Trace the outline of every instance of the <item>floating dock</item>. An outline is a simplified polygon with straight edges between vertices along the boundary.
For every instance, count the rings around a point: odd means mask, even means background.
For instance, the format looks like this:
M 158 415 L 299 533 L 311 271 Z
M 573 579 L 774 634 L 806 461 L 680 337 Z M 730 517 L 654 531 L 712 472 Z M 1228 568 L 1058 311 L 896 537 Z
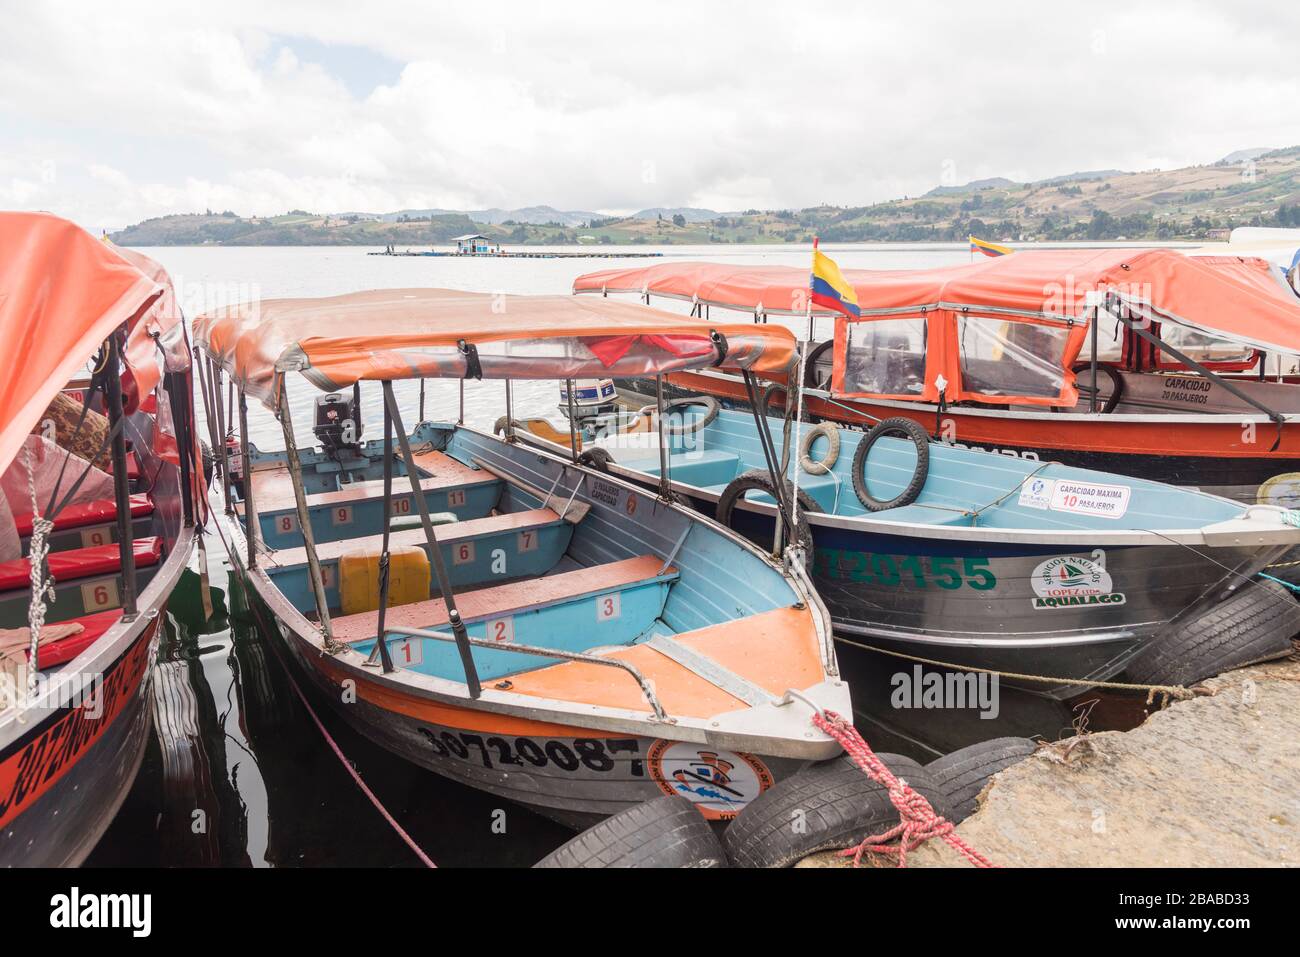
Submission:
M 1131 731 L 1098 733 L 1053 744 L 995 776 L 982 796 L 980 809 L 957 827 L 956 833 L 996 865 L 1012 867 L 1247 867 L 1300 865 L 1300 798 L 1294 786 L 1300 775 L 1300 658 L 1289 659 L 1239 670 L 1203 682 L 1209 694 L 1172 704 Z M 932 840 L 907 855 L 910 867 L 970 866 L 942 841 Z M 851 866 L 832 852 L 806 858 L 799 866 Z
M 617 252 L 575 251 L 571 252 L 541 251 L 503 251 L 489 254 L 471 253 L 461 253 L 449 251 L 408 251 L 402 252 L 372 251 L 366 254 L 372 256 L 411 257 L 436 257 L 474 259 L 618 259 L 633 258 L 661 258 L 664 254 L 660 252 Z

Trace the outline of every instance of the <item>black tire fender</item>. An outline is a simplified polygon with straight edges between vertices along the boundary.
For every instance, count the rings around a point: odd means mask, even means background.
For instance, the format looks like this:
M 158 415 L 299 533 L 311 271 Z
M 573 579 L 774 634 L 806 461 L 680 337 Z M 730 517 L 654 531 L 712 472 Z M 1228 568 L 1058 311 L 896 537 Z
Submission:
M 830 390 L 830 381 L 820 384 L 817 375 L 817 364 L 827 352 L 833 352 L 834 344 L 834 339 L 830 339 L 816 345 L 808 354 L 805 360 L 804 379 L 804 387 L 809 388 Z
M 800 466 L 807 473 L 813 475 L 825 475 L 830 473 L 837 461 L 840 453 L 841 441 L 838 427 L 832 423 L 822 422 L 804 432 L 800 442 L 799 453 Z M 825 437 L 828 442 L 828 450 L 822 459 L 816 460 L 811 457 L 812 447 L 818 437 Z
M 690 801 L 677 795 L 666 795 L 634 806 L 610 817 L 586 830 L 533 865 L 538 868 L 709 868 L 726 866 L 725 854 L 712 828 Z
M 886 788 L 865 775 L 846 754 L 838 758 L 815 764 L 781 780 L 742 809 L 724 833 L 723 842 L 729 861 L 736 866 L 771 868 L 789 867 L 814 852 L 852 847 L 865 838 L 897 826 L 900 819 Z M 946 817 L 948 810 L 946 798 L 928 770 L 910 758 L 893 754 L 877 755 L 892 772 L 929 800 L 936 813 Z
M 858 445 L 854 455 L 852 471 L 853 488 L 859 500 L 868 511 L 877 512 L 907 505 L 915 501 L 924 487 L 929 468 L 929 435 L 916 421 L 904 417 L 894 417 L 882 421 L 872 428 Z M 867 485 L 865 472 L 867 455 L 878 439 L 889 435 L 899 435 L 912 441 L 917 451 L 917 461 L 915 470 L 908 484 L 900 494 L 887 501 L 878 500 L 871 495 Z
M 701 431 L 716 420 L 719 414 L 721 407 L 717 399 L 711 396 L 687 396 L 665 403 L 664 408 L 665 415 L 675 408 L 684 408 L 692 406 L 702 406 L 706 409 L 703 416 L 685 424 L 668 423 L 665 427 L 665 433 L 671 435 L 686 435 Z M 658 405 L 649 405 L 638 410 L 638 416 L 648 416 L 656 411 Z
M 1019 737 L 1002 737 L 981 742 L 958 750 L 928 763 L 926 767 L 946 797 L 950 813 L 949 820 L 956 824 L 964 820 L 977 810 L 979 796 L 993 775 L 1033 754 L 1038 748 L 1032 739 Z
M 608 473 L 610 463 L 614 461 L 612 454 L 605 448 L 597 446 L 583 451 L 577 456 L 577 463 L 602 473 Z
M 1109 378 L 1112 387 L 1109 395 L 1098 411 L 1099 414 L 1110 414 L 1121 400 L 1124 393 L 1124 381 L 1116 368 L 1110 364 L 1098 363 L 1098 371 L 1102 378 Z M 1076 389 L 1091 391 L 1091 361 L 1074 362 L 1070 370 L 1076 374 Z M 1089 373 L 1087 386 L 1080 388 L 1079 374 L 1085 371 Z M 1070 411 L 1069 409 L 1053 406 L 1053 411 Z
M 728 484 L 720 495 L 716 507 L 715 518 L 722 525 L 732 529 L 733 513 L 736 505 L 748 491 L 763 491 L 775 498 L 775 487 L 768 471 L 763 469 L 752 469 L 743 473 Z M 795 530 L 794 541 L 803 546 L 806 554 L 811 558 L 813 543 L 811 527 L 804 513 L 822 511 L 819 505 L 804 489 L 800 489 L 798 497 L 799 511 L 798 526 Z M 785 482 L 785 490 L 787 495 L 793 492 L 793 484 L 788 478 Z
M 1285 656 L 1293 650 L 1291 639 L 1300 633 L 1300 607 L 1287 587 L 1270 580 L 1257 580 L 1245 586 L 1235 595 L 1154 638 L 1130 661 L 1126 670 L 1130 681 L 1143 684 L 1188 685 L 1239 667 Z

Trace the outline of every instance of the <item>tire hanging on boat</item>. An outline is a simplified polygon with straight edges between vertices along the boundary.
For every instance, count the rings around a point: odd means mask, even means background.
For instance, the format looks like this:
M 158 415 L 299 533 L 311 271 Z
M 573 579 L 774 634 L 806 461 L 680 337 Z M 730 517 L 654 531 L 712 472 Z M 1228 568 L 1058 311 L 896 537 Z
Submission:
M 1124 382 L 1118 371 L 1111 365 L 1103 363 L 1098 363 L 1098 372 L 1103 374 L 1101 378 L 1108 378 L 1111 383 L 1111 390 L 1105 401 L 1097 411 L 1101 414 L 1110 414 L 1121 400 L 1124 393 Z M 1083 361 L 1074 363 L 1070 370 L 1076 374 L 1076 389 L 1081 393 L 1091 393 L 1091 361 Z M 1080 386 L 1079 374 L 1086 371 L 1089 373 L 1087 386 Z M 1052 406 L 1052 410 L 1058 412 L 1068 412 L 1073 410 L 1064 407 Z
M 799 459 L 801 468 L 807 473 L 813 475 L 824 475 L 830 473 L 837 461 L 840 453 L 841 441 L 838 427 L 831 423 L 823 422 L 814 426 L 803 434 L 799 449 Z M 825 437 L 828 442 L 828 450 L 822 459 L 816 460 L 811 457 L 812 447 L 818 437 Z
M 978 797 L 994 775 L 1033 754 L 1038 748 L 1032 739 L 1020 737 L 1000 737 L 962 748 L 928 763 L 925 767 L 945 795 L 950 812 L 947 818 L 956 825 L 978 810 Z
M 768 385 L 761 395 L 760 400 L 762 410 L 765 415 L 770 411 L 773 399 L 778 394 L 783 396 L 780 411 L 783 416 L 789 414 L 786 408 L 788 397 L 788 391 L 786 386 L 780 383 L 773 383 Z M 805 407 L 799 420 L 807 423 L 812 421 L 812 417 Z
M 899 824 L 899 814 L 890 799 L 887 789 L 864 774 L 847 755 L 818 763 L 781 780 L 742 809 L 723 834 L 723 842 L 729 862 L 736 867 L 788 868 L 812 853 L 853 847 L 865 838 L 885 831 Z M 880 760 L 895 774 L 928 800 L 937 814 L 948 817 L 947 798 L 929 770 L 912 759 L 896 754 L 879 754 Z
M 1131 660 L 1126 670 L 1130 681 L 1144 684 L 1189 685 L 1237 668 L 1285 656 L 1293 651 L 1292 639 L 1300 632 L 1300 606 L 1286 587 L 1270 580 L 1257 580 L 1243 587 L 1239 593 L 1154 639 Z
M 829 377 L 825 379 L 818 379 L 818 365 L 820 361 L 827 352 L 833 352 L 834 344 L 834 339 L 830 339 L 816 345 L 808 354 L 805 363 L 804 388 L 821 389 L 829 388 Z
M 717 399 L 711 396 L 680 397 L 664 404 L 664 414 L 673 409 L 694 406 L 703 406 L 705 411 L 702 417 L 683 423 L 665 422 L 664 433 L 671 435 L 686 435 L 701 431 L 718 418 L 721 407 Z M 657 405 L 647 405 L 638 410 L 638 416 L 650 415 L 657 410 Z
M 775 498 L 775 487 L 768 471 L 763 469 L 752 469 L 743 473 L 728 484 L 719 497 L 715 513 L 716 521 L 729 528 L 734 528 L 732 520 L 735 507 L 748 491 L 762 491 Z M 813 544 L 811 528 L 804 513 L 822 511 L 819 505 L 802 487 L 798 493 L 799 515 L 793 539 L 804 548 L 805 554 L 811 556 Z M 788 478 L 785 482 L 785 494 L 793 494 L 793 484 Z
M 602 473 L 608 473 L 610 463 L 614 461 L 612 454 L 605 448 L 597 446 L 588 449 L 580 453 L 577 458 L 577 463 Z
M 877 512 L 907 505 L 915 501 L 924 487 L 929 468 L 929 435 L 915 420 L 903 417 L 894 417 L 882 421 L 870 430 L 855 450 L 852 468 L 853 488 L 859 500 L 868 511 Z M 869 451 L 879 439 L 889 435 L 898 435 L 910 439 L 916 448 L 917 458 L 915 470 L 909 482 L 900 494 L 889 500 L 880 500 L 871 495 L 866 482 L 866 462 Z
M 666 795 L 634 806 L 610 817 L 579 834 L 535 864 L 535 868 L 710 868 L 726 866 L 726 856 L 713 829 L 689 800 L 676 795 Z

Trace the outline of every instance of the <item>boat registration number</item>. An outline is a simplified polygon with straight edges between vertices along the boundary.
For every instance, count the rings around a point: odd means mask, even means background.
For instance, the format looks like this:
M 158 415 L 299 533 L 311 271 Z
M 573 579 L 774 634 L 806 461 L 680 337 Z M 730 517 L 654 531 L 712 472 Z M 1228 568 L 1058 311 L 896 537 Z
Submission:
M 997 586 L 997 578 L 989 568 L 989 559 L 978 557 L 895 555 L 861 552 L 831 548 L 817 548 L 815 552 L 815 573 L 826 579 L 874 584 L 891 587 L 909 583 L 918 588 L 934 587 L 951 590 L 967 587 L 984 592 Z

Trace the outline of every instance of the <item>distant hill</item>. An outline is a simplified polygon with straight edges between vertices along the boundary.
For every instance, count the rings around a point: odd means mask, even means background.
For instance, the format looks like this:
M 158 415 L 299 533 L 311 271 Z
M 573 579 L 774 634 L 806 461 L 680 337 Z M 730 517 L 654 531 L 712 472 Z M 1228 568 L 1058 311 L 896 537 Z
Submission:
M 1270 148 L 1251 148 L 1236 151 L 1227 155 L 1218 161 L 1218 164 L 1231 164 L 1240 163 L 1255 159 L 1274 151 Z
M 1238 151 L 1213 164 L 1172 170 L 1077 172 L 1025 184 L 997 176 L 954 187 L 941 186 L 922 196 L 860 206 L 832 206 L 725 213 L 690 207 L 652 207 L 627 216 L 537 206 L 511 210 L 408 209 L 390 213 L 315 214 L 300 210 L 273 217 L 241 217 L 232 212 L 172 215 L 152 219 L 112 234 L 113 241 L 126 245 L 355 245 L 418 248 L 447 243 L 454 236 L 477 231 L 508 245 L 774 243 L 809 242 L 814 234 L 829 242 L 962 241 L 969 234 L 996 241 L 1202 240 L 1224 238 L 1234 226 L 1300 227 L 1300 146 L 1285 149 Z
M 633 219 L 656 220 L 660 218 L 670 220 L 675 216 L 680 215 L 689 223 L 709 222 L 717 219 L 721 214 L 713 210 L 688 207 L 655 207 L 641 210 L 631 215 Z
M 956 186 L 942 186 L 936 187 L 924 195 L 928 196 L 936 196 L 953 195 L 990 189 L 1011 187 L 1015 185 L 1014 181 L 1001 177 L 996 177 L 972 181 L 964 185 Z

